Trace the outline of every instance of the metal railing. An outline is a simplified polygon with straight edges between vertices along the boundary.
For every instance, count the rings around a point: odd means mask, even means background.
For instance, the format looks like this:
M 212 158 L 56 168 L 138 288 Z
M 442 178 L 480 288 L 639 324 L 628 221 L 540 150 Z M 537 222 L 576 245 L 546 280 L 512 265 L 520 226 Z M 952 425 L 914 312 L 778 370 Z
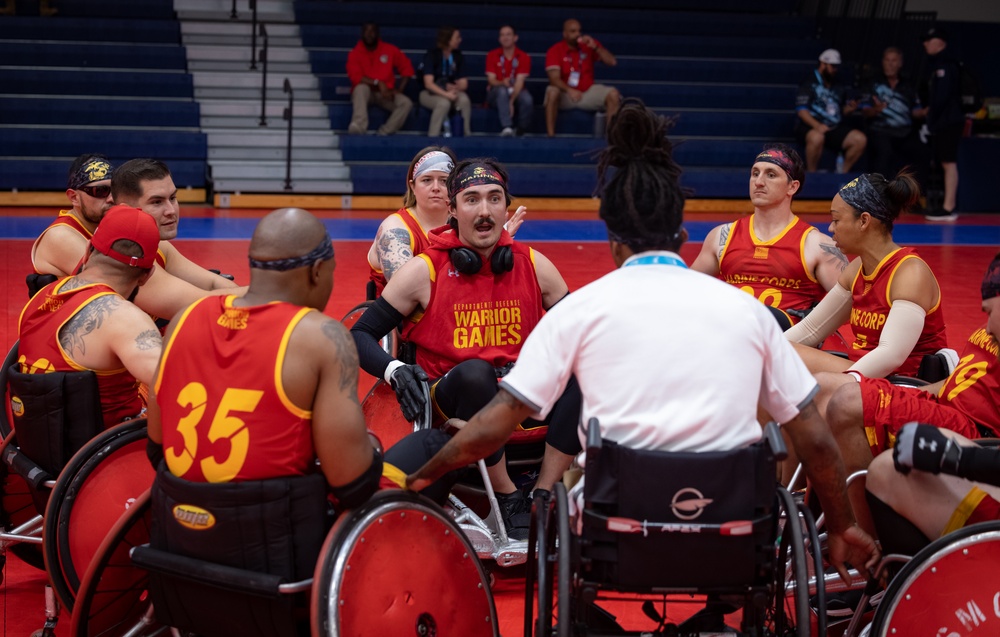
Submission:
M 294 93 L 289 79 L 285 77 L 283 85 L 283 91 L 288 94 L 288 105 L 284 108 L 283 117 L 288 123 L 287 128 L 286 159 L 286 171 L 284 187 L 285 190 L 292 190 L 291 175 L 292 142 L 293 120 Z
M 261 24 L 259 27 L 260 34 L 263 40 L 263 46 L 259 54 L 259 61 L 261 62 L 262 70 L 261 97 L 261 106 L 259 126 L 267 126 L 266 110 L 267 90 L 268 47 L 268 36 L 265 24 Z

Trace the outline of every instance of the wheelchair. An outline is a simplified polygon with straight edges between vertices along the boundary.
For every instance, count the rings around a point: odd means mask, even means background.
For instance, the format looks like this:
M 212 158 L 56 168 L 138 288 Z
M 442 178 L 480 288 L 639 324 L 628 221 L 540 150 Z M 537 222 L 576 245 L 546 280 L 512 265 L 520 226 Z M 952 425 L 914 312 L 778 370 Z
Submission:
M 3 512 L 6 524 L 0 535 L 0 546 L 8 547 L 28 563 L 46 570 L 53 596 L 47 595 L 46 630 L 50 631 L 57 621 L 60 606 L 72 611 L 82 575 L 105 535 L 129 504 L 152 482 L 152 470 L 145 456 L 146 427 L 144 420 L 132 420 L 104 431 L 96 378 L 93 372 L 58 372 L 47 374 L 21 374 L 16 368 L 19 348 L 15 342 L 0 372 L 7 405 L 0 413 L 0 431 L 5 435 L 1 456 L 6 473 Z
M 373 281 L 368 281 L 366 288 L 366 300 L 358 304 L 349 310 L 340 321 L 349 330 L 373 303 L 376 297 L 375 290 L 375 285 Z M 359 368 L 359 399 L 364 400 L 376 387 L 380 379 L 376 378 Z M 399 352 L 400 336 L 399 329 L 395 329 L 380 340 L 379 343 L 383 350 L 391 356 L 397 357 Z
M 787 453 L 777 425 L 768 425 L 761 443 L 728 452 L 665 452 L 628 449 L 601 438 L 597 419 L 590 419 L 588 430 L 581 516 L 578 533 L 571 533 L 570 497 L 563 483 L 556 484 L 552 496 L 536 493 L 533 503 L 525 594 L 524 635 L 567 637 L 571 635 L 686 635 L 683 628 L 666 622 L 666 603 L 699 594 L 742 607 L 742 635 L 809 635 L 814 621 L 819 635 L 826 633 L 824 616 L 813 618 L 808 605 L 810 573 L 823 572 L 820 544 L 811 512 L 776 482 L 776 463 Z M 656 626 L 627 629 L 599 621 L 601 610 L 595 602 L 608 599 L 637 601 Z M 821 599 L 824 592 L 821 579 L 813 585 Z M 663 605 L 663 614 L 656 611 L 656 601 Z
M 203 635 L 276 635 L 352 636 L 445 634 L 498 637 L 497 616 L 486 577 L 467 540 L 447 514 L 423 496 L 399 490 L 383 490 L 357 508 L 342 513 L 325 536 L 314 529 L 286 528 L 285 519 L 273 519 L 273 512 L 286 509 L 292 517 L 310 516 L 315 520 L 326 507 L 325 482 L 321 475 L 225 485 L 211 485 L 186 482 L 160 474 L 152 496 L 143 494 L 108 534 L 84 577 L 73 618 L 73 635 L 159 635 L 177 629 Z M 241 540 L 262 531 L 268 540 L 267 550 L 234 551 L 197 538 L 210 525 L 218 525 L 220 539 L 229 539 L 233 523 L 242 527 Z M 202 515 L 168 515 L 180 500 L 188 512 Z M 248 515 L 247 507 L 259 509 L 259 516 Z

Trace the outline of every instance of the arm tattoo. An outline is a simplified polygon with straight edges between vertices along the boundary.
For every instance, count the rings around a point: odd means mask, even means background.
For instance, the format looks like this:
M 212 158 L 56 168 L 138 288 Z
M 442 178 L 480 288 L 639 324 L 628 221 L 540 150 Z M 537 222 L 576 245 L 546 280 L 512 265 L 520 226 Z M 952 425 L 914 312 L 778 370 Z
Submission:
M 376 250 L 384 275 L 387 280 L 403 265 L 414 256 L 410 248 L 410 232 L 398 227 L 379 232 L 376 240 L 377 246 Z
M 337 362 L 340 368 L 340 384 L 339 389 L 349 395 L 352 400 L 357 401 L 357 391 L 359 360 L 353 339 L 349 335 L 346 329 L 338 322 L 331 320 L 325 320 L 322 326 L 322 331 L 324 335 L 334 346 L 336 350 Z
M 162 345 L 162 339 L 160 334 L 157 330 L 153 329 L 144 331 L 135 337 L 135 343 L 138 350 L 143 351 L 160 348 Z
M 733 224 L 726 224 L 721 228 L 720 235 L 720 239 L 719 244 L 720 248 L 724 246 L 732 229 Z
M 86 351 L 84 337 L 99 329 L 115 309 L 121 306 L 124 301 L 120 296 L 108 294 L 96 298 L 85 305 L 72 317 L 60 331 L 58 336 L 60 344 L 67 353 L 83 355 Z
M 828 256 L 828 260 L 832 260 L 837 264 L 838 268 L 842 272 L 850 262 L 846 256 L 835 244 L 821 243 L 820 246 L 821 250 Z

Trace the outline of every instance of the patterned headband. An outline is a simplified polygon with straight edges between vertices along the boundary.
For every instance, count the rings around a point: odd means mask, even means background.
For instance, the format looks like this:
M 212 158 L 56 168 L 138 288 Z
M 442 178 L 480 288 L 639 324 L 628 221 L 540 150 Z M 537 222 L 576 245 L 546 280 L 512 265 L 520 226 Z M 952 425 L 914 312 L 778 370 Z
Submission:
M 110 179 L 112 176 L 113 169 L 111 164 L 105 160 L 101 159 L 92 159 L 79 168 L 70 178 L 67 187 L 74 190 L 93 182 Z
M 844 186 L 838 193 L 844 201 L 859 211 L 866 212 L 883 222 L 891 221 L 892 215 L 891 210 L 886 205 L 870 178 L 871 174 L 862 174 Z
M 499 173 L 493 168 L 487 165 L 479 163 L 468 164 L 462 171 L 454 176 L 449 191 L 449 197 L 453 199 L 459 193 L 471 187 L 480 185 L 495 184 L 500 186 L 507 193 L 507 184 Z
M 328 260 L 334 257 L 334 250 L 331 237 L 325 232 L 323 240 L 315 249 L 303 256 L 264 261 L 248 257 L 250 267 L 259 269 L 275 271 L 286 271 L 309 266 L 317 262 Z
M 414 165 L 413 178 L 414 180 L 426 173 L 432 171 L 437 171 L 447 173 L 451 173 L 454 167 L 454 163 L 449 155 L 441 151 L 431 151 L 422 156 Z
M 794 165 L 789 156 L 780 150 L 772 149 L 761 151 L 755 159 L 755 163 L 760 162 L 766 162 L 776 165 L 784 170 L 790 179 L 795 180 L 799 178 L 794 175 Z

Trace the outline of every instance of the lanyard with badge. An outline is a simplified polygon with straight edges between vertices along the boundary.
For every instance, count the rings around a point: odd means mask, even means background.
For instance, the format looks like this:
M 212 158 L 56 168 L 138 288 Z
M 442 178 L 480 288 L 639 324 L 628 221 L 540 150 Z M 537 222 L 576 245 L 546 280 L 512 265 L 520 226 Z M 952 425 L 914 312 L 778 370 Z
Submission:
M 571 55 L 568 59 L 570 63 L 570 72 L 566 83 L 570 88 L 575 88 L 579 85 L 581 77 L 581 71 L 576 69 L 577 65 L 582 68 L 582 61 L 585 56 L 579 49 L 576 52 L 577 56 L 575 65 Z

